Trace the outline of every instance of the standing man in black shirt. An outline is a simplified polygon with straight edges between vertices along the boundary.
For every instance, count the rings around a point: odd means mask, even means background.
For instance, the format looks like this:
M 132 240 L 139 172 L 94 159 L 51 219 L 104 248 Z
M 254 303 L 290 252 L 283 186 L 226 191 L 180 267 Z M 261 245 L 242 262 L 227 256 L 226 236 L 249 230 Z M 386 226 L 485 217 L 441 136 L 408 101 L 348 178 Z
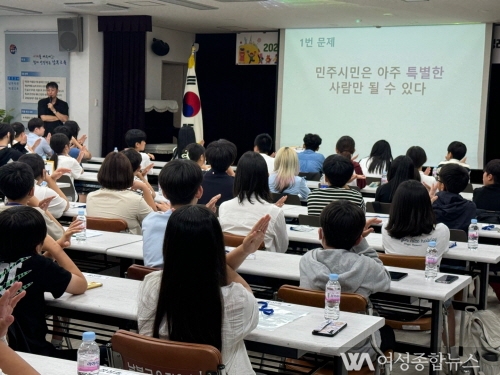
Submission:
M 49 82 L 46 86 L 47 98 L 41 99 L 38 103 L 38 117 L 44 121 L 45 132 L 44 137 L 46 137 L 49 133 L 53 133 L 54 128 L 64 124 L 69 118 L 68 114 L 69 112 L 69 108 L 67 102 L 57 98 L 58 86 L 56 82 Z

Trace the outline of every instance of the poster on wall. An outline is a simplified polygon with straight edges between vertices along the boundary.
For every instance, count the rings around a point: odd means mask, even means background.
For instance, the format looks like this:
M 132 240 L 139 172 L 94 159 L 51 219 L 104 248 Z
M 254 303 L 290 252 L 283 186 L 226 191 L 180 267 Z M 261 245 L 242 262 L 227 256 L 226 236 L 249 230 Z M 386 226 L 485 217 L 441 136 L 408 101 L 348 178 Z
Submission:
M 500 64 L 500 26 L 495 26 L 493 35 L 492 64 Z
M 278 32 L 251 32 L 247 33 L 238 33 L 236 43 L 236 65 L 276 65 L 278 61 Z
M 46 97 L 46 84 L 51 81 L 56 82 L 59 87 L 58 98 L 67 102 L 69 74 L 69 52 L 59 52 L 58 32 L 16 32 L 5 32 L 5 57 L 6 67 L 5 72 L 6 108 L 14 118 L 11 122 L 22 122 L 26 125 L 31 118 L 38 117 L 37 105 L 39 100 Z

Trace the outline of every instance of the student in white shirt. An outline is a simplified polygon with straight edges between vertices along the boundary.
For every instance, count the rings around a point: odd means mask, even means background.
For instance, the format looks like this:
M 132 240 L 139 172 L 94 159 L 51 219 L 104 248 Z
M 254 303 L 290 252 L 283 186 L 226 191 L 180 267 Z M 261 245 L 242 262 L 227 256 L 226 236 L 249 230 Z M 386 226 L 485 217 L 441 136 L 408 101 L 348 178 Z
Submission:
M 258 153 L 250 151 L 243 154 L 238 163 L 234 184 L 234 192 L 235 198 L 222 203 L 219 208 L 219 218 L 223 231 L 238 235 L 247 235 L 251 230 L 254 224 L 258 219 L 267 214 L 271 215 L 271 220 L 264 241 L 266 249 L 273 252 L 285 252 L 288 247 L 288 237 L 284 213 L 281 209 L 274 204 L 270 203 L 271 199 L 268 181 L 268 172 L 266 164 L 262 156 Z
M 436 219 L 433 210 L 431 200 L 429 193 L 420 181 L 413 180 L 408 180 L 400 184 L 395 193 L 391 206 L 389 221 L 386 227 L 382 227 L 382 242 L 386 253 L 391 254 L 397 254 L 409 256 L 420 256 L 425 257 L 429 241 L 435 241 L 439 259 L 437 264 L 440 264 L 443 255 L 448 251 L 449 247 L 450 232 L 447 226 L 442 223 L 436 224 Z M 455 319 L 453 306 L 451 304 L 448 309 L 448 321 L 449 327 L 450 346 L 455 346 Z
M 70 146 L 70 142 L 68 138 L 65 134 L 60 133 L 52 135 L 50 141 L 50 145 L 54 153 L 51 157 L 50 160 L 54 161 L 54 169 L 61 168 L 66 168 L 70 170 L 70 173 L 68 173 L 72 180 L 79 178 L 83 173 L 84 171 L 80 164 L 83 157 L 85 153 L 85 147 L 82 148 L 77 159 L 72 158 L 69 154 Z
M 257 136 L 254 141 L 254 152 L 258 152 L 264 159 L 267 165 L 269 176 L 274 170 L 274 157 L 269 155 L 273 148 L 273 141 L 270 135 L 266 133 L 262 133 Z
M 418 146 L 412 146 L 407 150 L 406 155 L 412 159 L 415 168 L 417 169 L 420 176 L 420 181 L 431 187 L 436 184 L 436 180 L 433 176 L 429 176 L 431 169 L 429 166 L 424 173 L 422 170 L 422 166 L 427 162 L 427 157 L 425 151 L 422 147 Z
M 367 177 L 380 178 L 385 170 L 386 173 L 388 172 L 393 159 L 390 145 L 387 141 L 383 140 L 378 140 L 372 147 L 369 157 L 360 160 L 359 164 L 363 172 L 363 175 Z
M 153 173 L 152 168 L 155 165 L 150 161 L 155 159 L 154 155 L 144 152 L 146 144 L 147 137 L 145 132 L 139 129 L 129 129 L 125 135 L 125 142 L 128 148 L 135 149 L 140 155 L 142 159 L 141 164 L 141 172 L 147 180 L 147 174 L 151 175 Z

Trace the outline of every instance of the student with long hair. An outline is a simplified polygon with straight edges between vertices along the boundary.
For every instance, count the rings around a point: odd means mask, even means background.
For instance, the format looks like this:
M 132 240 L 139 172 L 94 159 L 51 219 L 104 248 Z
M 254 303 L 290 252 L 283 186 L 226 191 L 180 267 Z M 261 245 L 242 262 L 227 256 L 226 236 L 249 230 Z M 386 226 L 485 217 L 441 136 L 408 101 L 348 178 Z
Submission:
M 285 252 L 288 247 L 288 238 L 284 213 L 281 209 L 271 202 L 271 197 L 268 182 L 268 171 L 266 162 L 262 156 L 257 152 L 249 151 L 242 155 L 238 163 L 233 192 L 235 198 L 221 204 L 219 210 L 219 218 L 223 231 L 238 235 L 246 235 L 251 229 L 256 220 L 266 214 L 271 215 L 271 221 L 264 240 L 265 246 L 268 251 L 277 252 Z
M 10 161 L 16 161 L 24 154 L 11 147 L 10 146 L 14 138 L 15 133 L 11 125 L 4 123 L 0 123 L 0 166 L 7 164 Z
M 256 301 L 247 282 L 234 271 L 249 254 L 255 252 L 263 239 L 269 223 L 269 216 L 262 217 L 253 227 L 241 245 L 226 256 L 222 231 L 216 216 L 207 207 L 200 205 L 186 205 L 176 210 L 171 214 L 165 233 L 163 245 L 164 270 L 154 272 L 146 276 L 139 290 L 138 317 L 139 333 L 157 338 L 185 342 L 211 345 L 220 350 L 227 374 L 254 374 L 243 341 L 246 335 L 258 325 L 258 309 Z
M 349 136 L 343 136 L 336 142 L 336 153 L 343 156 L 347 158 L 352 162 L 354 169 L 354 173 L 353 178 L 349 181 L 348 185 L 353 186 L 357 186 L 361 189 L 366 186 L 366 182 L 365 177 L 361 168 L 360 164 L 353 159 L 353 155 L 355 151 L 355 142 L 353 138 Z
M 422 147 L 418 146 L 412 146 L 407 150 L 406 155 L 411 158 L 417 171 L 420 178 L 420 181 L 426 184 L 431 187 L 436 184 L 436 180 L 433 176 L 429 176 L 430 168 L 428 167 L 425 172 L 421 170 L 423 166 L 427 161 L 427 157 L 425 151 Z
M 269 177 L 269 190 L 274 193 L 298 195 L 301 200 L 307 201 L 310 190 L 307 186 L 306 181 L 303 177 L 299 177 L 299 160 L 296 151 L 289 147 L 282 147 L 277 152 L 274 163 L 274 172 Z
M 389 221 L 386 227 L 382 227 L 382 242 L 386 253 L 410 256 L 418 256 L 425 257 L 429 241 L 435 241 L 438 254 L 438 264 L 440 264 L 444 253 L 448 251 L 449 247 L 450 231 L 445 224 L 436 222 L 429 193 L 420 181 L 408 180 L 400 184 L 394 196 L 391 206 Z M 450 346 L 455 346 L 455 320 L 454 311 L 450 301 L 444 304 L 448 307 L 448 319 L 450 342 Z
M 381 177 L 384 171 L 386 172 L 389 170 L 391 163 L 393 159 L 390 145 L 387 141 L 383 140 L 378 140 L 372 147 L 369 157 L 361 159 L 359 163 L 363 172 L 366 177 Z
M 51 136 L 50 141 L 50 147 L 54 152 L 51 157 L 50 160 L 54 161 L 54 170 L 61 168 L 66 168 L 72 171 L 68 174 L 72 180 L 79 178 L 83 173 L 84 171 L 80 164 L 85 154 L 84 150 L 80 151 L 77 159 L 72 158 L 69 154 L 70 148 L 70 142 L 68 138 L 65 134 L 59 133 Z
M 387 175 L 388 183 L 385 184 L 378 187 L 376 191 L 375 201 L 385 203 L 391 203 L 398 186 L 403 182 L 411 179 L 415 179 L 415 169 L 412 160 L 407 156 L 397 156 L 392 163 Z

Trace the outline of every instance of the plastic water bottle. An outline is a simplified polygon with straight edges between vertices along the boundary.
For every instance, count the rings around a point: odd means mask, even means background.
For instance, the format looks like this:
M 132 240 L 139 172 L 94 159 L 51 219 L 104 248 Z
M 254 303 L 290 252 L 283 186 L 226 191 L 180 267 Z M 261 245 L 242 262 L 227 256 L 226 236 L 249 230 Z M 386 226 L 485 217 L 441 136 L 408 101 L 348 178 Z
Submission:
M 115 146 L 113 152 L 118 153 L 118 148 L 116 147 Z
M 77 375 L 98 375 L 100 367 L 100 351 L 99 347 L 95 341 L 95 332 L 83 332 L 83 341 L 78 350 L 77 369 Z
M 326 284 L 325 289 L 325 310 L 324 319 L 331 319 L 335 320 L 339 319 L 339 309 L 341 294 L 341 287 L 338 281 L 338 274 L 329 274 L 329 280 Z
M 431 241 L 428 243 L 428 247 L 426 252 L 425 265 L 425 278 L 429 280 L 433 279 L 437 276 L 438 260 L 436 245 L 436 241 Z
M 82 230 L 75 235 L 76 237 L 77 242 L 81 243 L 82 242 L 86 242 L 87 237 L 86 234 L 86 223 L 87 223 L 85 214 L 84 210 L 79 210 L 78 213 L 77 220 L 81 221 L 81 224 Z
M 476 251 L 478 247 L 479 228 L 476 219 L 471 219 L 471 224 L 469 225 L 468 232 L 468 249 L 472 251 Z
M 325 180 L 325 175 L 323 174 L 320 179 L 319 187 L 320 189 L 324 189 L 328 188 L 328 185 Z
M 434 168 L 433 166 L 432 175 L 437 181 L 437 166 L 435 166 Z
M 388 182 L 387 175 L 387 171 L 384 170 L 381 176 L 381 185 L 383 185 L 387 183 Z

